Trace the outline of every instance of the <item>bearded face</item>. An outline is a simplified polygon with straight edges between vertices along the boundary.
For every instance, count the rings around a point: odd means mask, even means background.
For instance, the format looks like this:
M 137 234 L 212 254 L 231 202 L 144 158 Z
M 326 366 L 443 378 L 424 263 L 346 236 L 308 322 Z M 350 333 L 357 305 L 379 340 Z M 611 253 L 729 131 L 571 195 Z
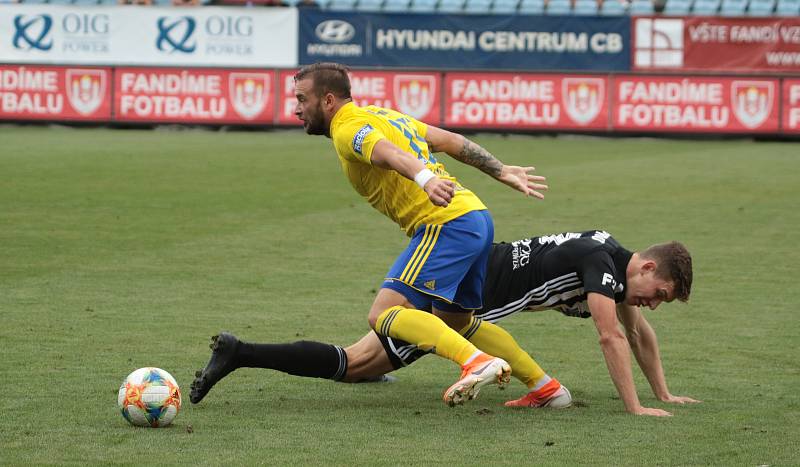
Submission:
M 310 135 L 326 135 L 328 131 L 328 125 L 326 125 L 324 115 L 321 104 L 321 100 L 317 99 L 316 105 L 310 108 L 307 108 L 301 120 L 303 120 L 306 133 Z
M 295 83 L 295 95 L 297 100 L 297 104 L 295 110 L 295 114 L 303 123 L 304 128 L 307 134 L 314 135 L 328 135 L 329 129 L 322 106 L 322 101 L 316 94 L 313 89 L 313 81 L 310 79 L 304 79 Z

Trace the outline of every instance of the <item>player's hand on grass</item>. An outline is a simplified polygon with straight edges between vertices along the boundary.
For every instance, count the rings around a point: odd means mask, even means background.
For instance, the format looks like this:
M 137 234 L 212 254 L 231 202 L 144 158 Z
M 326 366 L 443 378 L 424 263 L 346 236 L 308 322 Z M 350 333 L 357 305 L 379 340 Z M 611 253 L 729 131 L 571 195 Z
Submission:
M 664 417 L 672 416 L 672 413 L 661 409 L 644 407 L 640 407 L 637 409 L 631 410 L 630 412 L 637 415 L 657 416 Z
M 442 207 L 448 206 L 454 194 L 455 188 L 454 182 L 436 177 L 433 177 L 425 184 L 424 189 L 430 200 L 434 205 Z
M 678 404 L 695 403 L 699 403 L 703 402 L 686 396 L 675 396 L 669 393 L 667 396 L 661 399 L 662 402 L 673 403 Z
M 528 167 L 512 166 L 504 165 L 498 180 L 515 189 L 523 193 L 527 196 L 532 196 L 539 199 L 544 199 L 544 195 L 542 192 L 548 190 L 548 185 L 541 182 L 547 181 L 545 177 L 531 174 L 536 169 L 533 167 Z

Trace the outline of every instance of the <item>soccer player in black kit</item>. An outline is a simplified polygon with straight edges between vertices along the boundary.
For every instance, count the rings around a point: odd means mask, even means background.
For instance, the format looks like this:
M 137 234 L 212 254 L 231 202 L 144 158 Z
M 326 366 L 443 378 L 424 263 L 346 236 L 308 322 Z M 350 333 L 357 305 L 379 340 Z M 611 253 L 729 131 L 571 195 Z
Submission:
M 542 236 L 494 245 L 488 261 L 487 279 L 484 288 L 484 307 L 460 333 L 467 338 L 482 320 L 493 322 L 520 311 L 556 310 L 568 316 L 594 319 L 609 373 L 628 412 L 643 415 L 668 416 L 670 412 L 641 406 L 633 381 L 629 345 L 656 396 L 660 401 L 680 404 L 700 402 L 689 397 L 672 395 L 666 384 L 655 333 L 640 311 L 640 306 L 655 310 L 662 302 L 687 301 L 691 292 L 692 270 L 691 257 L 685 247 L 677 242 L 654 245 L 638 252 L 627 251 L 606 231 L 594 230 Z M 190 400 L 197 404 L 219 380 L 235 369 L 241 367 L 269 368 L 300 376 L 316 377 L 350 382 L 380 380 L 384 374 L 409 364 L 427 353 L 411 345 L 372 332 L 347 348 L 316 342 L 303 341 L 287 344 L 258 344 L 242 342 L 231 334 L 223 333 L 213 338 L 211 359 L 192 384 Z M 514 376 L 530 387 L 527 395 L 504 404 L 511 407 L 565 407 L 571 405 L 571 396 L 566 388 L 538 367 L 518 368 L 510 361 Z

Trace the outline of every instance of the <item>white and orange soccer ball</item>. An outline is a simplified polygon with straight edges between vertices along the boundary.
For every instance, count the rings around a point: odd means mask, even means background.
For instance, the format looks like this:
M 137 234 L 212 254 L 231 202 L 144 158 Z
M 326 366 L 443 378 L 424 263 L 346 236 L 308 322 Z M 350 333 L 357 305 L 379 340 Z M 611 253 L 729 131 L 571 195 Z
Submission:
M 118 396 L 118 405 L 124 418 L 134 426 L 162 427 L 169 425 L 174 419 L 181 407 L 181 396 L 179 387 L 175 379 L 167 371 L 153 367 L 144 367 L 136 370 L 126 377 L 119 389 Z

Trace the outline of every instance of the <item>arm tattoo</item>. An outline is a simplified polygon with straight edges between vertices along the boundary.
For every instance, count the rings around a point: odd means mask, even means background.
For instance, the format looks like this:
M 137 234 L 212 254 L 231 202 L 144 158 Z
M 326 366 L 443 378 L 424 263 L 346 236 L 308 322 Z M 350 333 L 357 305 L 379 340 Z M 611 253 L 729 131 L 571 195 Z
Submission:
M 464 144 L 458 155 L 454 155 L 453 157 L 464 163 L 477 168 L 487 174 L 496 178 L 500 176 L 502 170 L 503 164 L 484 148 L 464 137 Z

